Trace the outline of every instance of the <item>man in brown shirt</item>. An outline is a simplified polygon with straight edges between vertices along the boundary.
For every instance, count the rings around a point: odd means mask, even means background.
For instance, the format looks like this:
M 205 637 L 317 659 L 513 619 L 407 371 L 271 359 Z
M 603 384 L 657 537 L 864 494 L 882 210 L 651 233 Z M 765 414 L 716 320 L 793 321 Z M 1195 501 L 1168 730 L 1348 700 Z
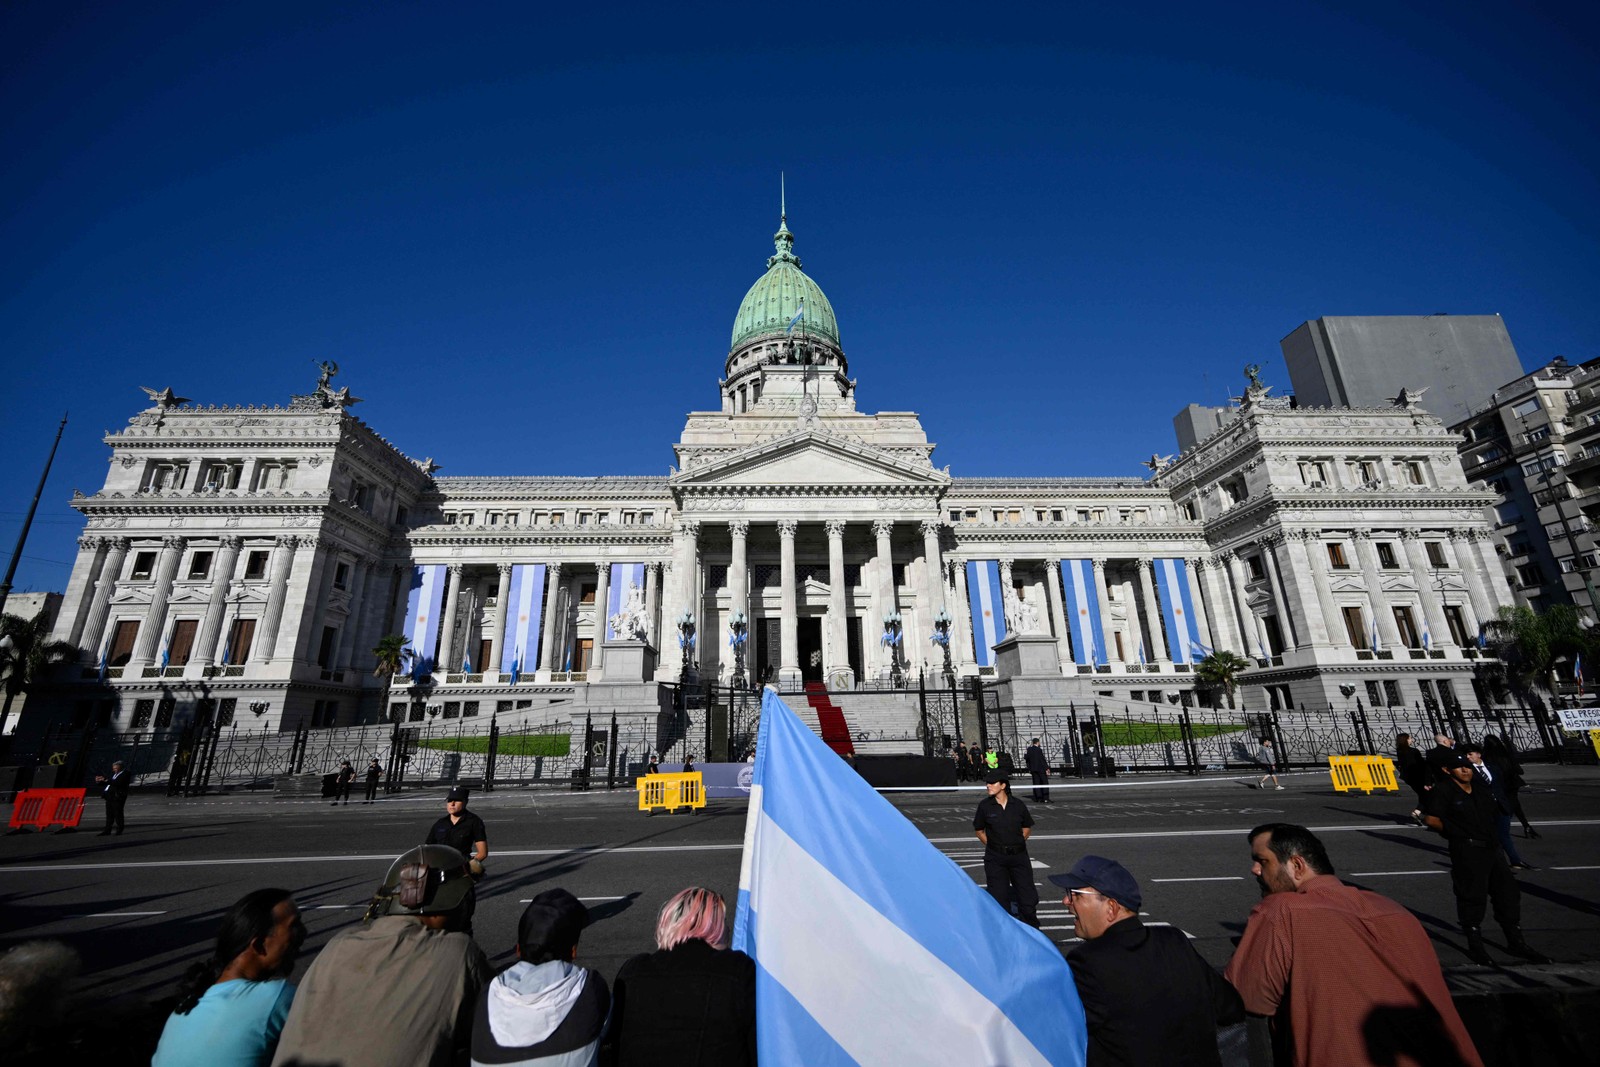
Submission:
M 1305 827 L 1279 823 L 1260 826 L 1249 833 L 1252 869 L 1263 895 L 1223 976 L 1238 990 L 1249 1013 L 1270 1018 L 1276 1062 L 1305 1067 L 1374 1067 L 1402 1062 L 1439 1062 L 1441 1050 L 1450 1050 L 1463 1067 L 1483 1066 L 1451 999 L 1434 950 L 1419 921 L 1404 908 L 1380 895 L 1345 885 L 1336 876 L 1321 842 Z

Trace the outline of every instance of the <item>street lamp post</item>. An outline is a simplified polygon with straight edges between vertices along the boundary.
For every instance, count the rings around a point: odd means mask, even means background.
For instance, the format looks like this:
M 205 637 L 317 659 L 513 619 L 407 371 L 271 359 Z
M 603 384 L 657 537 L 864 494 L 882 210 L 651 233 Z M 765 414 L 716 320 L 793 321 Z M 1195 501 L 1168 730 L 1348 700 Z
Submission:
M 883 621 L 884 627 L 883 643 L 888 647 L 890 658 L 890 681 L 893 688 L 898 689 L 904 686 L 898 651 L 903 638 L 903 621 L 900 613 L 891 611 L 885 613 Z
M 931 622 L 935 632 L 931 640 L 942 647 L 943 655 L 943 670 L 948 684 L 953 684 L 954 676 L 950 647 L 950 632 L 953 620 L 946 610 L 942 606 Z
M 742 610 L 734 610 L 729 623 L 730 637 L 729 642 L 734 651 L 735 661 L 733 684 L 736 689 L 742 690 L 747 687 L 745 672 L 745 655 L 748 630 L 748 618 Z

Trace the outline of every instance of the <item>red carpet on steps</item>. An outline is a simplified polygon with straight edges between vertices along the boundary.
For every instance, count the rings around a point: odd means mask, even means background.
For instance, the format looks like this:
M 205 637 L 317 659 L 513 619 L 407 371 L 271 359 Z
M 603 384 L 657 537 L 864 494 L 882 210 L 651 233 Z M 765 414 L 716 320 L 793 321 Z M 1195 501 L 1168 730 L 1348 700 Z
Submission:
M 820 682 L 806 682 L 804 688 L 808 702 L 817 714 L 822 740 L 841 756 L 855 753 L 848 725 L 841 710 L 833 704 L 827 692 L 825 684 Z

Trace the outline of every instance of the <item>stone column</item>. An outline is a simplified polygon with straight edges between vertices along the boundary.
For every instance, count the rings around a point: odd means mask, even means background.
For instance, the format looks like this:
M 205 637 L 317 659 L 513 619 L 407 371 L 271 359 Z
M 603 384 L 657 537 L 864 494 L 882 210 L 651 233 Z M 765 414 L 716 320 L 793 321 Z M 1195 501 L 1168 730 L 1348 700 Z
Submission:
M 1058 647 L 1058 657 L 1065 675 L 1073 661 L 1069 641 L 1070 627 L 1067 617 L 1062 587 L 1060 559 L 1046 559 L 1045 564 L 1045 583 L 1052 627 Z
M 780 541 L 780 663 L 779 674 L 780 682 L 786 686 L 799 684 L 801 680 L 798 649 L 798 631 L 797 582 L 795 552 L 795 540 L 798 524 L 794 519 L 780 519 L 777 524 Z
M 282 618 L 287 595 L 289 575 L 299 540 L 292 536 L 276 538 L 267 601 L 259 632 L 252 641 L 255 648 L 260 650 L 259 660 L 264 663 L 271 662 L 276 654 L 276 641 Z
M 1300 644 L 1294 622 L 1292 611 L 1283 582 L 1281 569 L 1278 565 L 1276 546 L 1285 539 L 1282 533 L 1274 533 L 1263 538 L 1259 545 L 1262 555 L 1263 568 L 1267 577 L 1267 585 L 1278 617 L 1280 633 L 1287 643 L 1287 649 L 1297 649 Z
M 86 535 L 78 539 L 78 551 L 64 595 L 61 608 L 51 632 L 51 638 L 78 646 L 87 616 L 91 608 L 96 578 L 103 568 L 107 549 L 107 539 L 98 536 Z
M 864 632 L 864 651 L 875 673 L 888 672 L 887 648 L 881 642 L 883 616 L 897 610 L 893 566 L 891 538 L 894 524 L 892 520 L 878 519 L 872 525 L 876 546 L 872 566 L 873 584 L 873 603 L 871 609 L 871 622 Z
M 1117 649 L 1110 635 L 1109 616 L 1109 605 L 1110 601 L 1105 573 L 1107 561 L 1106 557 L 1093 557 L 1091 561 L 1101 617 L 1101 635 L 1098 639 L 1105 645 L 1102 654 L 1107 663 L 1126 664 L 1126 659 Z M 1091 663 L 1097 662 L 1091 657 Z
M 1493 540 L 1488 530 L 1483 528 L 1474 528 L 1468 531 L 1488 592 L 1496 610 L 1485 616 L 1485 620 L 1497 618 L 1499 606 L 1512 606 L 1514 599 L 1504 569 L 1494 548 Z
M 221 538 L 218 555 L 213 564 L 213 574 L 207 607 L 201 623 L 199 637 L 191 662 L 202 669 L 213 665 L 221 631 L 226 621 L 228 593 L 242 543 L 239 537 L 229 536 Z
M 731 545 L 728 579 L 731 611 L 744 611 L 749 616 L 749 605 L 747 537 L 750 523 L 744 520 L 735 520 L 728 523 Z
M 459 606 L 459 598 L 463 567 L 461 563 L 448 564 L 447 571 L 448 579 L 443 611 L 443 627 L 439 643 L 436 664 L 439 673 L 446 674 L 458 670 L 460 661 L 454 654 L 455 619 Z
M 1166 641 L 1163 634 L 1159 602 L 1155 586 L 1152 561 L 1141 557 L 1135 561 L 1146 619 L 1148 620 L 1147 635 L 1148 641 L 1147 656 L 1166 670 L 1172 670 L 1172 659 L 1169 655 Z M 1175 640 L 1182 640 L 1181 635 L 1174 635 Z
M 1307 557 L 1305 537 L 1310 531 L 1292 531 L 1284 534 L 1283 545 L 1290 564 L 1285 575 L 1281 563 L 1278 569 L 1286 587 L 1286 597 L 1291 607 L 1298 606 L 1301 625 L 1297 627 L 1313 647 L 1327 647 L 1331 640 L 1325 613 L 1331 603 L 1312 592 L 1311 583 L 1315 581 L 1310 573 L 1315 566 Z M 1280 558 L 1274 548 L 1274 561 L 1278 562 Z
M 953 657 L 958 673 L 969 673 L 974 662 L 973 655 L 974 640 L 971 629 L 970 600 L 966 579 L 966 561 L 954 560 L 952 564 L 958 610 L 953 613 L 955 621 L 952 627 L 952 640 L 955 644 Z
M 828 653 L 824 677 L 831 680 L 837 672 L 849 672 L 846 611 L 845 569 L 843 540 L 846 524 L 841 520 L 827 520 L 824 524 L 828 542 L 829 566 Z
M 926 606 L 927 634 L 932 634 L 931 621 L 945 605 L 943 594 L 941 537 L 943 524 L 938 520 L 923 520 L 920 525 L 924 543 L 924 567 L 928 592 L 928 602 Z
M 658 561 L 646 562 L 646 598 L 647 640 L 655 648 L 660 649 L 660 621 L 659 612 L 662 562 Z
M 1015 582 L 1013 574 L 1013 560 L 1009 558 L 1002 558 L 997 561 L 1001 594 L 1001 602 L 1002 614 L 1006 636 L 1014 636 L 1016 632 L 1016 621 L 1005 609 L 1016 595 L 1014 588 Z
M 592 672 L 603 675 L 603 660 L 602 651 L 604 643 L 608 638 L 609 626 L 608 602 L 609 598 L 609 581 L 611 565 L 609 561 L 602 561 L 595 564 L 597 576 L 594 611 L 594 637 L 590 668 Z
M 1241 641 L 1243 645 L 1243 655 L 1250 658 L 1257 658 L 1267 651 L 1259 619 L 1249 604 L 1246 588 L 1246 579 L 1243 561 L 1232 551 L 1223 554 L 1222 559 L 1232 585 L 1232 590 L 1239 616 Z
M 671 594 L 662 606 L 664 657 L 673 677 L 678 677 L 685 665 L 685 650 L 680 647 L 676 620 L 685 611 L 698 618 L 695 604 L 697 543 L 699 523 L 680 518 L 674 528 L 673 558 L 671 562 Z
M 551 672 L 559 668 L 555 662 L 556 652 L 554 642 L 558 624 L 557 617 L 562 566 L 561 561 L 547 564 L 543 623 L 540 636 L 539 658 L 535 676 L 536 680 L 548 682 Z
M 130 543 L 128 538 L 111 538 L 107 545 L 106 557 L 100 567 L 99 576 L 94 585 L 91 603 L 78 641 L 79 645 L 91 658 L 98 659 L 98 653 L 109 612 L 110 599 L 115 590 Z
M 1433 647 L 1454 647 L 1454 642 L 1444 615 L 1439 595 L 1419 531 L 1411 529 L 1401 530 L 1401 542 L 1418 588 L 1420 600 Z
M 497 673 L 503 657 L 507 627 L 512 615 L 509 599 L 513 564 L 502 562 L 497 564 L 498 580 L 496 598 L 496 614 L 493 626 L 492 643 L 488 664 L 478 664 L 480 671 L 486 672 L 492 669 Z
M 1497 614 L 1480 570 L 1477 552 L 1465 532 L 1453 529 L 1450 533 L 1451 548 L 1455 556 L 1457 567 L 1467 586 L 1470 613 L 1472 617 L 1469 621 L 1469 633 L 1474 634 L 1479 632 L 1484 623 L 1495 618 Z
M 1315 589 L 1315 594 L 1324 620 L 1327 643 L 1336 647 L 1350 647 L 1342 616 L 1332 590 L 1328 572 L 1327 555 L 1324 543 L 1318 535 L 1311 531 L 1301 531 L 1295 543 L 1291 545 L 1291 554 L 1298 552 L 1304 559 Z
M 1206 603 L 1206 612 L 1210 622 L 1211 646 L 1215 649 L 1227 649 L 1241 655 L 1247 655 L 1249 650 L 1240 639 L 1233 601 L 1227 594 L 1227 576 L 1222 571 L 1220 562 L 1214 558 L 1195 559 L 1201 595 Z M 1219 595 L 1217 583 L 1220 579 L 1223 592 Z
M 356 559 L 352 564 L 349 606 L 344 626 L 340 629 L 333 661 L 333 669 L 344 672 L 350 668 L 354 656 L 361 653 L 360 642 L 364 628 L 364 614 L 362 607 L 372 566 L 364 560 Z
M 1353 533 L 1357 555 L 1360 561 L 1372 615 L 1381 642 L 1385 650 L 1393 650 L 1401 647 L 1401 640 L 1389 601 L 1381 586 L 1382 572 L 1370 531 L 1356 529 Z
M 1198 558 L 1185 560 L 1196 633 L 1200 635 L 1200 642 L 1213 649 L 1217 648 L 1217 640 L 1210 624 L 1210 614 L 1200 587 L 1200 578 L 1202 571 L 1202 561 Z M 1194 649 L 1190 649 L 1190 659 L 1196 663 L 1205 655 Z
M 1144 652 L 1147 662 L 1154 662 L 1151 656 L 1151 651 L 1144 639 L 1144 627 L 1140 619 L 1133 579 L 1118 582 L 1120 602 L 1125 605 L 1125 617 L 1128 639 L 1127 656 L 1133 661 L 1137 662 L 1140 647 L 1144 648 Z M 1109 623 L 1109 610 L 1104 608 L 1107 620 Z
M 299 538 L 294 565 L 291 569 L 285 609 L 293 619 L 292 605 L 300 604 L 299 627 L 280 628 L 276 657 L 293 661 L 301 650 L 305 651 L 304 662 L 313 663 L 318 644 L 329 584 L 325 576 L 331 545 L 327 539 L 313 535 Z
M 180 537 L 169 537 L 163 540 L 163 548 L 157 563 L 151 601 L 143 620 L 129 664 L 130 668 L 149 666 L 154 661 L 164 626 L 168 602 L 185 541 Z

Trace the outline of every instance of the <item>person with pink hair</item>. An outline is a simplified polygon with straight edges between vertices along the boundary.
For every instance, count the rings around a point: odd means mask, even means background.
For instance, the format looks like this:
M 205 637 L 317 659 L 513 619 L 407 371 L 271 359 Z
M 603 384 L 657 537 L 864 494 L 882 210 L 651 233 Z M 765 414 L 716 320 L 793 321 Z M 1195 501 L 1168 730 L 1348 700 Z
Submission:
M 600 1062 L 618 1067 L 658 1064 L 736 1066 L 756 1064 L 755 964 L 747 954 L 726 949 L 729 930 L 724 898 L 708 888 L 690 887 L 674 895 L 661 909 L 656 928 L 657 951 L 633 956 L 621 966 L 614 981 L 611 1023 Z

